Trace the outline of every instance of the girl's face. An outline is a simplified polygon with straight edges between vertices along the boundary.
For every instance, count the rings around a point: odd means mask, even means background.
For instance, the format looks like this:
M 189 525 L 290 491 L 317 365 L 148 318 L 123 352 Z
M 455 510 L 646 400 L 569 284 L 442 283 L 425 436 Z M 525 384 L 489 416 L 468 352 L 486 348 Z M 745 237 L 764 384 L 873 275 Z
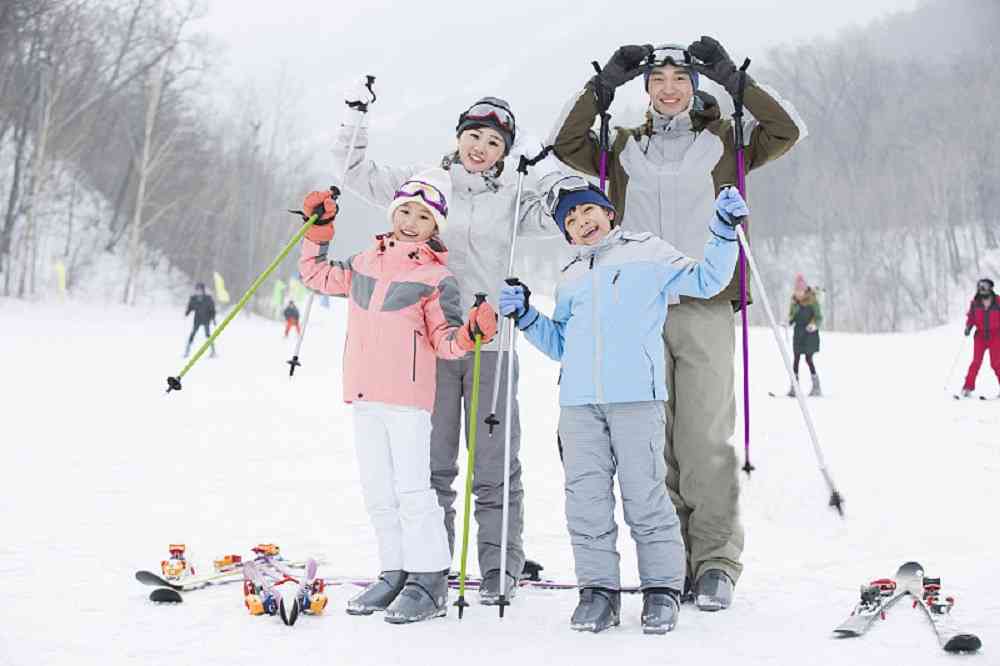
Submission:
M 653 69 L 649 78 L 648 91 L 651 103 L 655 111 L 666 116 L 676 116 L 687 108 L 694 94 L 694 90 L 689 73 L 682 68 L 670 65 Z
M 408 201 L 394 210 L 392 220 L 392 235 L 394 239 L 401 242 L 418 243 L 428 240 L 436 231 L 436 222 L 430 210 L 421 203 L 414 201 Z
M 565 218 L 565 227 L 574 245 L 594 245 L 610 233 L 611 223 L 614 218 L 614 212 L 592 203 L 586 203 L 570 209 Z
M 505 148 L 505 143 L 501 134 L 495 130 L 485 127 L 478 127 L 463 131 L 458 138 L 458 152 L 461 163 L 470 173 L 479 173 L 492 168 L 503 156 Z

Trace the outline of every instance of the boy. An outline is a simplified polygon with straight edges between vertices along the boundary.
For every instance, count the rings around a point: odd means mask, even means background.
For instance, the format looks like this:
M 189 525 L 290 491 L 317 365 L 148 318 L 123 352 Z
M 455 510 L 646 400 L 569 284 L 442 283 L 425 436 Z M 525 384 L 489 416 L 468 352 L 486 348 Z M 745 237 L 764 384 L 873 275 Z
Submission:
M 735 188 L 724 188 L 718 198 L 703 262 L 693 261 L 651 233 L 633 233 L 615 227 L 615 209 L 604 194 L 582 178 L 571 176 L 557 183 L 546 198 L 550 213 L 570 243 L 581 247 L 572 262 L 563 269 L 556 293 L 556 308 L 550 319 L 529 304 L 530 289 L 522 285 L 505 285 L 499 300 L 501 314 L 513 317 L 530 342 L 561 364 L 559 433 L 565 470 L 566 510 L 581 599 L 571 619 L 572 629 L 597 632 L 619 623 L 620 577 L 614 516 L 613 476 L 617 470 L 625 517 L 636 543 L 643 598 L 642 624 L 644 633 L 668 633 L 676 624 L 685 575 L 685 556 L 678 518 L 665 487 L 665 362 L 661 337 L 670 295 L 710 298 L 729 282 L 738 253 L 734 224 L 749 211 Z

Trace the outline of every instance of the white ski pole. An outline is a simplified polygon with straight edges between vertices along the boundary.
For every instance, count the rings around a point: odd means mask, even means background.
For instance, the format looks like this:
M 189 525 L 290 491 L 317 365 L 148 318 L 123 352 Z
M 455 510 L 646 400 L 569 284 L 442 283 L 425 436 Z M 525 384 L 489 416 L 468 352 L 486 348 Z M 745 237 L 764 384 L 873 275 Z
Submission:
M 346 189 L 346 174 L 349 169 L 355 148 L 356 140 L 368 106 L 376 100 L 373 88 L 375 77 L 371 75 L 366 75 L 366 86 L 373 97 L 369 103 L 358 103 L 361 107 L 351 107 L 361 109 L 362 113 L 354 127 L 340 180 L 342 190 Z M 315 291 L 309 290 L 305 307 L 301 331 L 291 360 L 286 362 L 290 365 L 290 378 L 294 375 L 295 369 L 301 365 L 298 359 L 307 329 L 311 311 L 315 297 Z
M 779 347 L 786 370 L 794 387 L 794 391 L 809 434 L 815 455 L 819 465 L 819 469 L 831 493 L 829 504 L 843 517 L 843 498 L 836 489 L 825 461 L 814 425 L 798 380 L 793 371 L 791 356 L 781 333 L 769 301 L 768 296 L 741 224 L 737 224 L 735 229 L 749 266 L 752 278 L 759 293 L 775 339 Z

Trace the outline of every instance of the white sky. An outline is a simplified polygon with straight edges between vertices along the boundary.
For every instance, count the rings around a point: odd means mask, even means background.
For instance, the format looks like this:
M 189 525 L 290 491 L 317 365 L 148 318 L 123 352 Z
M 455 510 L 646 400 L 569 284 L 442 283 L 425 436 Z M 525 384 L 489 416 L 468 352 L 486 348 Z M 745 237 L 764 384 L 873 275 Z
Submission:
M 195 29 L 212 36 L 222 48 L 221 89 L 253 89 L 267 107 L 279 97 L 295 107 L 296 134 L 315 137 L 316 142 L 328 142 L 342 115 L 344 88 L 364 74 L 376 75 L 379 99 L 372 111 L 373 155 L 398 163 L 433 162 L 451 147 L 458 113 L 482 95 L 496 95 L 511 102 L 520 128 L 544 137 L 568 97 L 592 75 L 591 60 L 603 62 L 623 43 L 691 42 L 703 33 L 717 37 L 737 62 L 746 56 L 762 62 L 769 47 L 834 36 L 841 30 L 914 8 L 920 0 L 702 0 L 696 3 L 619 0 L 591 2 L 504 0 L 500 2 L 425 0 L 420 2 L 288 0 L 261 2 L 241 0 L 206 0 L 208 12 Z M 633 85 L 617 99 L 638 104 L 642 99 L 642 85 Z

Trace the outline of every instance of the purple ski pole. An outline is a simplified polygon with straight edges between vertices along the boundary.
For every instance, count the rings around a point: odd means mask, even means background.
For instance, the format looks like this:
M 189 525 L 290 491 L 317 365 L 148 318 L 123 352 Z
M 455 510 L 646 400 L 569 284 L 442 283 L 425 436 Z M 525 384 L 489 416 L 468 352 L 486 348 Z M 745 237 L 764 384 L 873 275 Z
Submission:
M 738 264 L 739 274 L 740 306 L 742 330 L 743 388 L 744 430 L 744 448 L 745 462 L 742 469 L 748 476 L 755 468 L 750 461 L 750 411 L 749 388 L 749 339 L 748 320 L 747 265 L 744 249 L 741 243 L 739 250 Z M 744 148 L 743 113 L 743 94 L 746 80 L 745 73 L 750 64 L 750 59 L 746 58 L 740 69 L 740 78 L 738 94 L 734 98 L 734 108 L 733 119 L 737 166 L 737 187 L 742 197 L 746 200 L 746 170 Z

